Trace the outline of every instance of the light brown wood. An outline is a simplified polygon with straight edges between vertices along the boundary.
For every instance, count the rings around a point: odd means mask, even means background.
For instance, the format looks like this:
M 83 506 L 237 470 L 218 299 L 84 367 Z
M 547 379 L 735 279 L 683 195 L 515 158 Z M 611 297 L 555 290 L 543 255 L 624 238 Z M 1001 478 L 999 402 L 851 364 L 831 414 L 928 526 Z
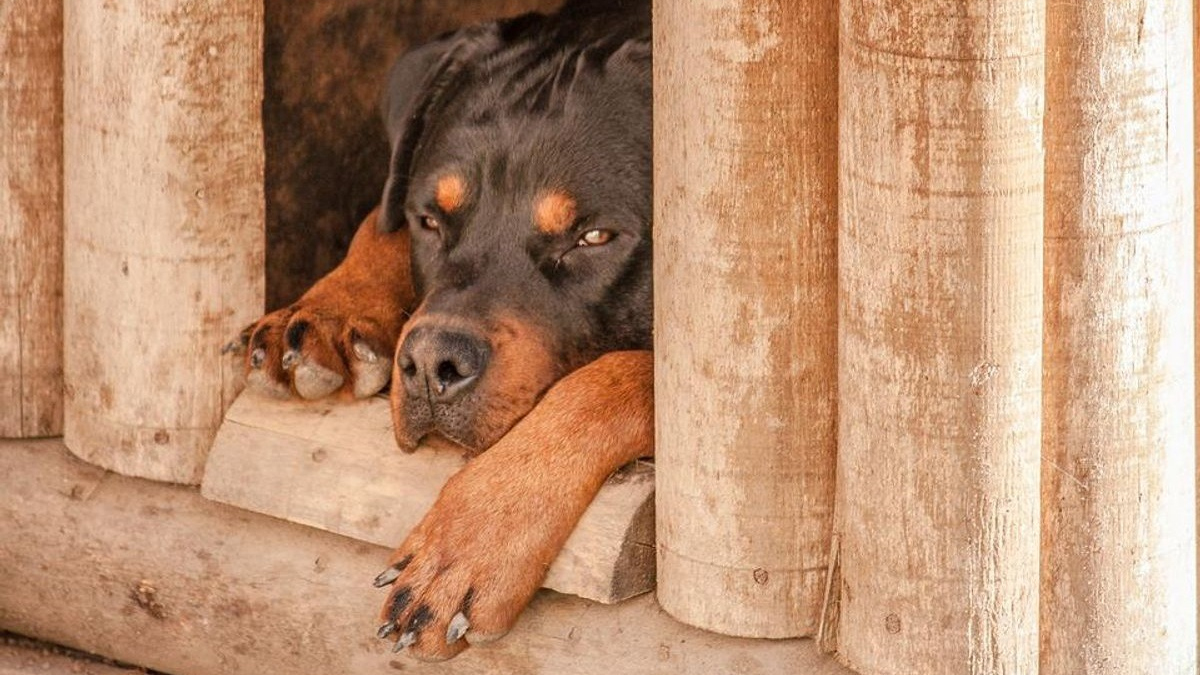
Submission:
M 62 354 L 62 1 L 10 0 L 0 4 L 0 437 L 29 437 L 61 434 L 63 397 Z
M 146 675 L 143 671 L 103 663 L 93 657 L 86 656 L 61 647 L 17 637 L 0 636 L 0 675 Z
M 446 664 L 420 666 L 402 655 L 388 654 L 391 644 L 374 638 L 381 592 L 369 583 L 386 559 L 386 549 L 208 501 L 193 489 L 110 475 L 69 457 L 57 442 L 9 443 L 0 445 L 0 541 L 18 543 L 0 547 L 0 627 L 178 675 L 332 675 L 413 670 L 433 674 L 520 673 L 530 675 L 594 675 L 616 673 L 647 675 L 851 675 L 832 659 L 818 654 L 811 640 L 759 641 L 713 635 L 672 621 L 648 595 L 610 607 L 542 590 L 511 633 L 494 644 L 474 647 Z
M 1190 2 L 1186 0 L 1113 0 L 1101 3 L 1050 3 L 1048 13 L 1046 164 L 1046 296 L 1043 464 L 1042 675 L 1192 674 L 1196 673 L 1194 324 L 1193 157 Z
M 952 5 L 935 1 L 849 0 L 841 4 L 840 71 L 840 421 L 838 471 L 839 586 L 837 640 L 840 657 L 864 675 L 1031 673 L 1037 672 L 1038 514 L 1042 292 L 1042 151 L 1044 2 L 1032 0 Z
M 814 0 L 664 0 L 655 3 L 655 269 L 659 599 L 665 609 L 680 620 L 722 633 L 762 637 L 815 635 L 823 595 L 832 518 L 836 419 L 836 4 Z
M 1193 191 L 1194 231 L 1200 233 L 1200 172 L 1200 0 L 1194 0 L 1192 11 L 1193 57 L 1193 113 L 1194 187 Z M 1196 504 L 1197 527 L 1200 531 L 1200 442 L 1198 444 L 1196 483 L 1198 492 Z M 1196 321 L 1200 322 L 1200 264 L 1195 271 L 1197 275 L 1194 302 Z M 1200 441 L 1200 396 L 1196 396 L 1194 412 L 1197 422 L 1197 437 Z M 1194 326 L 1196 345 L 1194 356 L 1200 363 L 1200 326 Z M 1194 238 L 1195 254 L 1193 260 L 1200 260 L 1200 236 Z M 1200 626 L 1200 591 L 1198 591 L 1197 606 L 1197 622 Z M 1200 562 L 1200 536 L 1197 536 L 1197 558 Z M 1200 589 L 1200 564 L 1197 564 L 1197 585 Z M 1198 640 L 1196 661 L 1200 664 L 1200 640 Z
M 101 2 L 68 3 L 65 19 L 65 366 L 66 388 L 65 431 L 67 445 L 84 459 L 126 474 L 185 483 L 199 482 L 205 454 L 226 409 L 240 385 L 239 363 L 220 357 L 220 347 L 263 310 L 263 186 L 261 41 L 262 3 L 229 3 L 206 0 L 181 5 L 164 0 L 133 3 Z
M 451 450 L 423 448 L 411 455 L 400 452 L 395 445 L 387 399 L 379 397 L 353 403 L 280 401 L 246 392 L 235 401 L 217 435 L 206 468 L 201 492 L 210 499 L 387 547 L 397 547 L 431 507 L 446 480 L 464 465 L 463 456 Z M 547 575 L 544 587 L 610 604 L 654 589 L 654 469 L 650 464 L 640 462 L 623 469 L 609 480 L 583 517 Z

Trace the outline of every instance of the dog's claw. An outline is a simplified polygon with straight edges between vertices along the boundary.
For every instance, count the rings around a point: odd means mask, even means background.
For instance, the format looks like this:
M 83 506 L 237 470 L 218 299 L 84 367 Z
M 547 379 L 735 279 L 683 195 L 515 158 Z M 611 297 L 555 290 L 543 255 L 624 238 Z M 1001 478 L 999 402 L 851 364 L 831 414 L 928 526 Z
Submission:
M 415 631 L 408 631 L 403 634 L 400 637 L 393 648 L 392 652 L 399 652 L 416 642 L 417 636 Z
M 454 615 L 448 626 L 446 636 L 446 641 L 447 645 L 452 645 L 459 640 L 468 632 L 470 625 L 469 621 L 463 612 L 460 611 Z
M 377 588 L 381 588 L 390 585 L 395 582 L 400 575 L 400 570 L 393 567 L 389 567 L 374 578 L 373 585 Z
M 355 342 L 353 345 L 353 349 L 357 358 L 362 361 L 368 363 L 374 363 L 378 358 L 377 354 L 365 342 Z
M 266 350 L 263 348 L 258 348 L 253 351 L 250 358 L 250 367 L 256 369 L 261 368 L 266 356 Z
M 222 355 L 234 353 L 235 355 L 244 353 L 247 344 L 242 339 L 238 338 L 229 342 L 222 347 L 221 352 Z
M 283 355 L 281 363 L 284 370 L 292 370 L 300 360 L 301 356 L 299 352 L 295 350 L 289 350 Z
M 380 626 L 377 631 L 377 637 L 380 639 L 385 639 L 394 632 L 396 631 L 397 625 L 395 621 L 388 621 Z

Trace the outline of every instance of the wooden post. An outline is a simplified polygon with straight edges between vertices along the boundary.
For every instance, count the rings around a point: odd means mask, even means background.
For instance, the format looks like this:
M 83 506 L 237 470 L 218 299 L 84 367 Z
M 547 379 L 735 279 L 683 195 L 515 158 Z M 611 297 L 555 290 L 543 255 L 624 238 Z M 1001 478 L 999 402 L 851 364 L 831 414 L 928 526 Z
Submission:
M 1044 2 L 1023 0 L 952 6 L 930 0 L 847 0 L 841 4 L 840 299 L 838 514 L 840 578 L 838 649 L 845 662 L 863 674 L 1033 673 L 1037 670 L 1038 516 L 1042 294 L 1042 121 Z
M 0 4 L 0 437 L 27 437 L 61 434 L 63 397 L 62 370 L 62 208 L 62 0 L 37 1 Z
M 729 634 L 762 637 L 809 636 L 816 631 L 825 582 L 832 517 L 835 448 L 836 248 L 836 6 L 819 0 L 661 0 L 655 4 L 656 349 L 659 601 L 668 612 L 686 623 Z
M 263 310 L 263 169 L 261 116 L 261 62 L 262 4 L 199 0 L 184 5 L 166 0 L 133 3 L 69 2 L 65 18 L 65 310 L 66 442 L 80 457 L 121 473 L 184 483 L 199 482 L 206 450 L 239 383 L 234 360 L 220 358 L 221 345 Z
M 1048 13 L 1046 152 L 1046 310 L 1043 498 L 1042 675 L 1154 673 L 1172 675 L 1196 672 L 1194 341 L 1193 186 L 1190 0 L 1112 0 L 1100 3 L 1050 3 Z

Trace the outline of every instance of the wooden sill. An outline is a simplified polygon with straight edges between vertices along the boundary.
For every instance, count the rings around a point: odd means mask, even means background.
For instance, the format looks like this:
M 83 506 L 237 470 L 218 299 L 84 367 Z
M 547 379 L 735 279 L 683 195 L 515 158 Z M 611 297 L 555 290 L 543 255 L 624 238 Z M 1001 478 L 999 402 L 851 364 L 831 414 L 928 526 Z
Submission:
M 383 396 L 352 403 L 283 401 L 245 392 L 235 401 L 218 433 L 206 465 L 201 493 L 209 499 L 386 547 L 396 547 L 432 505 L 444 482 L 464 464 L 459 452 L 423 448 L 412 454 L 400 453 L 394 442 L 387 400 Z M 653 590 L 655 577 L 654 473 L 652 464 L 641 462 L 623 468 L 604 485 L 549 571 L 544 587 L 607 604 Z

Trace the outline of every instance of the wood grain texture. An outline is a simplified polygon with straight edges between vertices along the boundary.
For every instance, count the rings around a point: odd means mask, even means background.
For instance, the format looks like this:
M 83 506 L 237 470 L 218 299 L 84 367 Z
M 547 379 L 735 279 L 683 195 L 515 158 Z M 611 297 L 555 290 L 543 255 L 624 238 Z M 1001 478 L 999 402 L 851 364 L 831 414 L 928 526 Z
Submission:
M 838 515 L 840 575 L 838 649 L 844 661 L 864 675 L 1025 674 L 1037 671 L 1038 523 L 1042 293 L 1042 152 L 1044 3 L 1033 0 L 964 4 L 925 0 L 849 0 L 841 4 L 840 211 L 839 263 L 840 299 Z
M 62 366 L 62 6 L 61 0 L 9 0 L 0 5 L 0 437 L 29 437 L 61 434 L 63 397 Z
M 647 596 L 608 607 L 542 590 L 509 635 L 494 644 L 474 647 L 449 663 L 423 665 L 387 651 L 392 644 L 374 638 L 382 592 L 369 583 L 386 559 L 386 549 L 205 500 L 193 489 L 108 474 L 74 459 L 52 442 L 0 444 L 0 541 L 18 543 L 0 547 L 0 627 L 178 675 L 321 675 L 409 671 L 440 675 L 472 674 L 591 675 L 632 672 L 641 675 L 780 675 L 851 675 L 831 658 L 818 655 L 811 640 L 761 641 L 717 636 L 674 622 Z
M 663 1 L 655 3 L 655 272 L 659 599 L 665 609 L 682 621 L 722 633 L 760 637 L 812 636 L 817 630 L 832 520 L 835 445 L 836 247 L 836 8 L 832 3 L 743 0 Z
M 387 399 L 379 397 L 353 403 L 281 401 L 246 393 L 235 401 L 217 435 L 206 468 L 202 492 L 209 499 L 387 547 L 397 547 L 431 507 L 446 480 L 465 464 L 461 455 L 449 450 L 420 449 L 412 455 L 401 453 L 395 445 Z M 652 465 L 640 463 L 624 468 L 610 479 L 590 506 L 549 571 L 543 585 L 558 591 L 610 604 L 654 589 L 655 575 L 654 544 L 654 473 Z
M 1123 1 L 1051 4 L 1048 8 L 1045 323 L 1042 633 L 1042 675 L 1153 673 L 1168 675 L 1196 673 L 1194 324 L 1193 157 L 1190 1 L 1184 0 Z
M 262 5 L 204 0 L 183 5 L 165 0 L 134 3 L 69 3 L 65 18 L 65 359 L 66 395 L 65 434 L 67 445 L 83 459 L 125 474 L 184 483 L 198 483 L 209 444 L 240 383 L 240 365 L 219 355 L 222 345 L 263 311 Z

